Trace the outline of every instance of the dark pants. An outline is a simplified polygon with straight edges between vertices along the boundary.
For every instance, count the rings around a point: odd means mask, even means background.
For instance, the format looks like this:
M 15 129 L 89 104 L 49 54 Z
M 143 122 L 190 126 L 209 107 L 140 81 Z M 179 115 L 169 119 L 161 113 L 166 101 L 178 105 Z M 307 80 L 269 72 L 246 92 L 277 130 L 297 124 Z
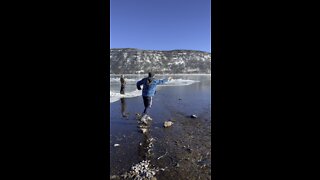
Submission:
M 144 112 L 142 113 L 147 114 L 148 109 L 151 108 L 152 102 L 152 97 L 148 96 L 143 96 L 144 108 L 145 106 Z

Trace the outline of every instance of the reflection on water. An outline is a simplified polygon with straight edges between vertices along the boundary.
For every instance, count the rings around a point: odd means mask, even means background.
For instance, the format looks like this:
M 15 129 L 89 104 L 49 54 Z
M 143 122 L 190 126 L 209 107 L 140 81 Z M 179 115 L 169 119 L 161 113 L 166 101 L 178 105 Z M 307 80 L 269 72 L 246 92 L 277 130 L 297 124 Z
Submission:
M 125 98 L 121 98 L 120 101 L 121 99 L 121 111 L 122 117 L 127 118 L 128 118 L 128 112 L 127 114 L 126 109 L 127 107 Z

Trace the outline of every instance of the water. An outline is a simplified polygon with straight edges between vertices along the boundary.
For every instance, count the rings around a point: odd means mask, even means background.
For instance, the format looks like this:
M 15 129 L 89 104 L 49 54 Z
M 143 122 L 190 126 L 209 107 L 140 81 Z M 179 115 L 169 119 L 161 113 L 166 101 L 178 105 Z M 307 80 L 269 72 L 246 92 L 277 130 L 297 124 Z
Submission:
M 120 75 L 117 75 L 113 74 L 111 75 L 110 76 L 110 103 L 120 100 L 121 97 L 125 97 L 129 98 L 134 97 L 141 96 L 141 91 L 137 90 L 136 87 L 136 82 L 140 80 L 145 77 L 147 76 L 145 75 L 141 75 L 129 74 L 125 75 L 126 84 L 125 95 L 121 95 L 119 91 L 120 91 Z M 211 75 L 196 75 L 184 74 L 181 74 L 177 75 L 156 75 L 155 79 L 163 79 L 169 77 L 169 76 L 173 78 L 171 81 L 163 85 L 159 85 L 156 90 L 161 90 L 162 87 L 167 86 L 181 86 L 190 85 L 194 83 L 197 83 L 205 79 L 211 78 Z
M 157 87 L 157 93 L 153 100 L 153 105 L 149 115 L 153 118 L 147 134 L 142 134 L 138 129 L 135 114 L 143 111 L 144 107 L 141 97 L 135 98 L 123 98 L 119 102 L 120 96 L 120 75 L 110 75 L 110 142 L 110 171 L 111 175 L 119 175 L 129 171 L 132 166 L 144 160 L 151 160 L 152 167 L 159 168 L 164 168 L 167 170 L 157 172 L 156 176 L 158 180 L 175 179 L 211 179 L 211 100 L 211 75 L 157 75 L 156 79 L 166 78 L 170 76 L 174 79 L 167 84 Z M 127 82 L 126 93 L 125 97 L 132 97 L 141 96 L 141 91 L 136 90 L 136 82 L 146 76 L 144 75 L 124 75 Z M 149 138 L 155 138 L 151 153 L 149 155 L 147 150 Z M 173 126 L 169 128 L 163 128 L 163 122 L 170 119 L 174 120 Z M 199 117 L 195 119 L 190 118 L 190 114 L 195 114 Z M 123 112 L 127 113 L 128 117 L 122 117 Z M 120 144 L 120 147 L 114 147 L 114 144 Z

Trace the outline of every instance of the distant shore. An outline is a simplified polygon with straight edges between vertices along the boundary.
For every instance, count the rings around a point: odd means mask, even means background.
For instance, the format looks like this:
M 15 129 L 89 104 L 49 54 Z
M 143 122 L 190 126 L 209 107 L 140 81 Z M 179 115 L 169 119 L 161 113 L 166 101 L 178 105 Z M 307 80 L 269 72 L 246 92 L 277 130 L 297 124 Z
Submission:
M 212 75 L 210 74 L 196 74 L 192 73 L 194 74 L 155 74 L 158 75 L 165 75 L 163 76 L 168 75 Z M 147 75 L 147 73 L 142 73 L 140 74 L 109 74 L 112 75 Z

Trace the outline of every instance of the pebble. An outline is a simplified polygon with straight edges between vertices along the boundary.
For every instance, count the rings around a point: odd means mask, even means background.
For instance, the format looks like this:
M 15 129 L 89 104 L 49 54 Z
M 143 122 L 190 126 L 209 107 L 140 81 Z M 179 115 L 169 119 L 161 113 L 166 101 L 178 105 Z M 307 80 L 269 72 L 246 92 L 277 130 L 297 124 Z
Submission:
M 193 114 L 192 116 L 191 114 L 191 118 L 197 118 L 197 116 Z
M 144 125 L 140 125 L 137 127 L 142 128 L 146 128 L 148 127 Z
M 114 147 L 116 147 L 120 146 L 120 144 L 114 144 Z
M 119 178 L 115 175 L 113 175 L 109 178 L 112 179 L 114 179 Z
M 173 122 L 169 121 L 165 121 L 164 124 L 165 129 L 167 127 L 169 127 L 173 125 Z
M 143 134 L 144 134 L 148 131 L 147 130 L 146 128 L 142 128 L 140 129 Z
M 145 124 L 148 124 L 146 120 L 147 119 L 141 119 L 141 122 Z
M 152 121 L 152 118 L 149 116 L 148 115 L 146 119 L 150 121 Z

